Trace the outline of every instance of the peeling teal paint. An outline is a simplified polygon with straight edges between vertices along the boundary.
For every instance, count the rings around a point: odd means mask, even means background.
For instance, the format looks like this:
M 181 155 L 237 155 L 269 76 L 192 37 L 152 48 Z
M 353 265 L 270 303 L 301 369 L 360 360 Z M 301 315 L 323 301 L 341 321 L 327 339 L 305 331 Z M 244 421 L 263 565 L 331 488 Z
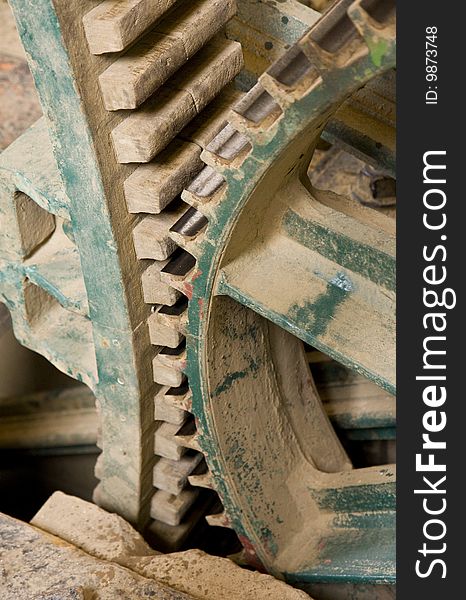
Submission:
M 326 292 L 322 294 L 313 302 L 308 302 L 301 306 L 293 305 L 288 312 L 288 318 L 296 324 L 296 326 L 304 330 L 311 330 L 314 336 L 318 337 L 324 335 L 330 322 L 334 319 L 337 309 L 345 300 L 350 292 L 334 284 L 328 283 Z
M 344 268 L 352 271 L 389 290 L 394 291 L 396 287 L 396 261 L 394 257 L 387 253 L 377 250 L 370 246 L 366 245 L 317 223 L 305 219 L 293 211 L 288 209 L 283 220 L 283 226 L 289 236 L 306 247 L 319 253 Z

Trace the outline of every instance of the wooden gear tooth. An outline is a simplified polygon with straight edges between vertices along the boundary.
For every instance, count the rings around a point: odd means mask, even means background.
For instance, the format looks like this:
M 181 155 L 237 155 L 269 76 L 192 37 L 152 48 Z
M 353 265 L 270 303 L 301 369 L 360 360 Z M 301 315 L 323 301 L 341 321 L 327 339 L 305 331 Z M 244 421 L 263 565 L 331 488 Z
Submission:
M 209 525 L 214 526 L 218 526 L 228 528 L 232 528 L 230 519 L 228 517 L 225 512 L 215 513 L 217 514 L 206 515 L 206 520 Z
M 183 340 L 187 319 L 187 303 L 185 298 L 181 298 L 172 307 L 168 306 L 160 306 L 149 316 L 148 321 L 150 338 L 152 344 L 160 346 L 167 346 L 175 349 Z
M 197 258 L 199 254 L 199 244 L 201 243 L 203 232 L 208 223 L 206 216 L 193 207 L 190 207 L 170 229 L 169 234 L 172 240 L 179 246 L 189 253 Z
M 203 458 L 201 453 L 196 452 L 187 452 L 181 459 L 176 461 L 163 458 L 158 461 L 154 467 L 153 474 L 153 483 L 155 487 L 177 496 L 186 486 L 188 482 L 188 477 L 195 469 L 199 464 Z
M 183 425 L 177 425 L 166 422 L 162 422 L 157 429 L 154 435 L 154 453 L 159 456 L 174 460 L 179 460 L 188 449 L 175 442 L 175 437 Z
M 179 525 L 184 516 L 196 499 L 199 493 L 199 490 L 187 488 L 181 491 L 178 495 L 174 495 L 162 490 L 157 490 L 152 498 L 150 512 L 151 517 L 161 521 L 169 525 L 175 526 Z
M 171 397 L 166 395 L 169 386 L 164 386 L 160 392 L 154 397 L 154 419 L 157 421 L 163 421 L 175 425 L 181 426 L 188 418 L 187 410 L 172 401 Z
M 100 75 L 99 82 L 106 110 L 133 109 L 140 105 L 163 84 L 211 38 L 212 38 L 235 13 L 235 0 L 225 0 L 220 3 L 216 0 L 201 0 L 196 3 L 184 2 L 179 5 L 137 43 Z
M 133 240 L 137 258 L 142 259 L 165 260 L 173 253 L 176 248 L 176 243 L 169 237 L 169 230 L 179 219 L 185 213 L 185 208 L 182 204 L 169 211 L 165 211 L 159 215 L 149 215 L 142 218 L 133 230 Z
M 170 261 L 166 260 L 164 261 L 152 261 L 143 272 L 141 276 L 141 282 L 144 300 L 148 304 L 161 304 L 170 306 L 175 304 L 181 296 L 181 292 L 176 289 L 167 282 L 162 280 L 161 275 L 162 270 L 167 266 Z
M 112 131 L 112 138 L 118 161 L 122 163 L 137 162 L 148 162 L 170 142 L 223 88 L 231 80 L 238 74 L 243 63 L 240 44 L 223 39 L 216 39 L 199 51 L 196 56 L 171 79 L 163 89 L 152 96 L 138 109 L 132 113 Z
M 166 325 L 163 319 L 159 319 L 161 307 L 159 307 L 149 317 L 147 323 L 148 323 L 150 340 L 153 345 L 160 346 L 167 346 L 173 348 L 177 347 L 183 341 L 183 334 L 176 328 Z
M 175 138 L 168 147 L 151 162 L 139 166 L 124 182 L 124 191 L 129 213 L 143 213 L 158 214 L 162 211 L 181 193 L 183 189 L 202 168 L 203 164 L 200 158 L 201 150 L 198 145 Z
M 210 471 L 205 472 L 207 473 L 189 475 L 188 480 L 191 485 L 196 487 L 200 487 L 215 490 L 212 477 Z
M 215 137 L 201 154 L 201 158 L 206 164 L 222 174 L 232 169 L 237 169 L 244 160 L 252 148 L 249 138 L 242 133 L 238 132 L 229 122 L 224 127 Z
M 174 349 L 167 347 L 163 348 L 154 358 L 152 363 L 153 367 L 153 377 L 155 382 L 160 384 L 174 387 L 181 386 L 185 378 L 183 371 L 186 361 L 186 355 L 185 342 L 182 342 L 178 347 Z
M 112 52 L 118 52 L 125 49 L 169 9 L 174 5 L 177 0 L 159 0 L 155 2 L 151 0 L 105 0 L 83 16 L 83 23 L 86 36 L 91 54 L 100 54 Z

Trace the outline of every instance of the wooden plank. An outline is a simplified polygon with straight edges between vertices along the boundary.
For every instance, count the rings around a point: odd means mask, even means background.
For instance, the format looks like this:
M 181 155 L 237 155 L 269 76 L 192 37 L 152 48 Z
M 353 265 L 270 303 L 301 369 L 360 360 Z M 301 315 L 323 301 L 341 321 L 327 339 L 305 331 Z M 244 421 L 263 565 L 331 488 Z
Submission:
M 170 8 L 174 5 L 177 0 L 105 0 L 83 16 L 84 29 L 91 53 L 96 55 L 106 53 L 123 51 Z

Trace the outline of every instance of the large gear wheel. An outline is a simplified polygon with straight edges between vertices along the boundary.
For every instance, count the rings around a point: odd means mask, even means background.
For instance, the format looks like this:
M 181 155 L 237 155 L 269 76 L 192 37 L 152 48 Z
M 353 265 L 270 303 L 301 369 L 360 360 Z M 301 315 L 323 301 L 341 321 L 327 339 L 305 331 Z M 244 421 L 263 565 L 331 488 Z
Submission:
M 193 207 L 172 228 L 172 238 L 185 250 L 178 256 L 172 284 L 189 297 L 186 370 L 193 395 L 193 409 L 198 425 L 198 441 L 210 467 L 211 485 L 220 493 L 226 512 L 209 521 L 234 527 L 253 561 L 256 557 L 267 570 L 295 581 L 353 581 L 394 583 L 394 466 L 353 469 L 323 410 L 312 382 L 302 346 L 293 334 L 394 393 L 395 305 L 394 253 L 395 245 L 393 219 L 344 198 L 312 189 L 306 172 L 321 132 L 342 102 L 373 77 L 394 66 L 394 8 L 390 2 L 372 3 L 364 2 L 338 2 L 303 38 L 272 66 L 227 117 L 227 124 L 200 155 L 206 166 L 181 197 Z
M 53 131 L 59 166 L 72 202 L 70 210 L 86 286 L 93 337 L 88 344 L 97 354 L 89 382 L 96 394 L 101 416 L 96 502 L 129 518 L 164 548 L 179 548 L 200 517 L 211 509 L 218 491 L 225 510 L 207 517 L 209 524 L 232 527 L 240 537 L 246 561 L 297 583 L 335 581 L 394 583 L 394 466 L 354 469 L 323 409 L 310 374 L 301 339 L 394 394 L 394 233 L 391 219 L 347 199 L 313 189 L 306 173 L 321 134 L 347 142 L 348 126 L 332 118 L 349 96 L 394 66 L 394 7 L 389 0 L 340 0 L 316 23 L 317 14 L 296 3 L 238 2 L 239 18 L 228 23 L 228 39 L 221 33 L 236 11 L 232 0 L 201 0 L 197 3 L 134 0 L 82 3 L 44 0 L 43 21 L 33 22 L 24 0 L 15 0 L 17 18 L 35 65 L 48 65 L 41 35 L 60 57 L 38 85 Z M 366 155 L 390 169 L 390 156 L 381 133 L 375 142 L 365 131 L 359 136 Z M 269 41 L 279 24 L 289 28 L 288 39 Z M 277 14 L 266 32 L 261 30 L 260 12 Z M 243 88 L 253 87 L 245 95 L 230 86 L 238 73 Z M 86 216 L 79 206 L 80 197 L 92 191 Z M 255 28 L 244 24 L 253 15 Z M 72 71 L 76 81 L 62 74 Z

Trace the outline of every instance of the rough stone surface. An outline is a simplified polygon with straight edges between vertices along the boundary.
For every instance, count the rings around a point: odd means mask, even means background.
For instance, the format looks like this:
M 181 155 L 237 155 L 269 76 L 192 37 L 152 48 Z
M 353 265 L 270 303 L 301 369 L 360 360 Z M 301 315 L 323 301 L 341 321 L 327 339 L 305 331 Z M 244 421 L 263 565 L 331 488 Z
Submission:
M 155 555 L 155 551 L 151 549 L 137 532 L 120 516 L 107 512 L 95 505 L 76 497 L 67 495 L 61 492 L 55 492 L 32 519 L 31 524 L 55 535 L 75 545 L 95 557 L 123 564 L 126 557 L 148 556 Z
M 137 532 L 121 518 L 85 501 L 57 492 L 51 497 L 32 520 L 32 524 L 59 536 L 98 558 L 113 561 L 145 577 L 156 581 L 198 600 L 310 600 L 307 594 L 269 576 L 243 569 L 228 559 L 210 556 L 199 550 L 192 550 L 164 555 L 158 554 L 148 547 Z
M 153 600 L 189 600 L 194 597 L 173 590 L 117 564 L 95 558 L 61 539 L 43 532 L 36 528 L 5 515 L 0 515 L 0 597 L 4 600 L 72 600 L 141 600 L 149 598 Z

